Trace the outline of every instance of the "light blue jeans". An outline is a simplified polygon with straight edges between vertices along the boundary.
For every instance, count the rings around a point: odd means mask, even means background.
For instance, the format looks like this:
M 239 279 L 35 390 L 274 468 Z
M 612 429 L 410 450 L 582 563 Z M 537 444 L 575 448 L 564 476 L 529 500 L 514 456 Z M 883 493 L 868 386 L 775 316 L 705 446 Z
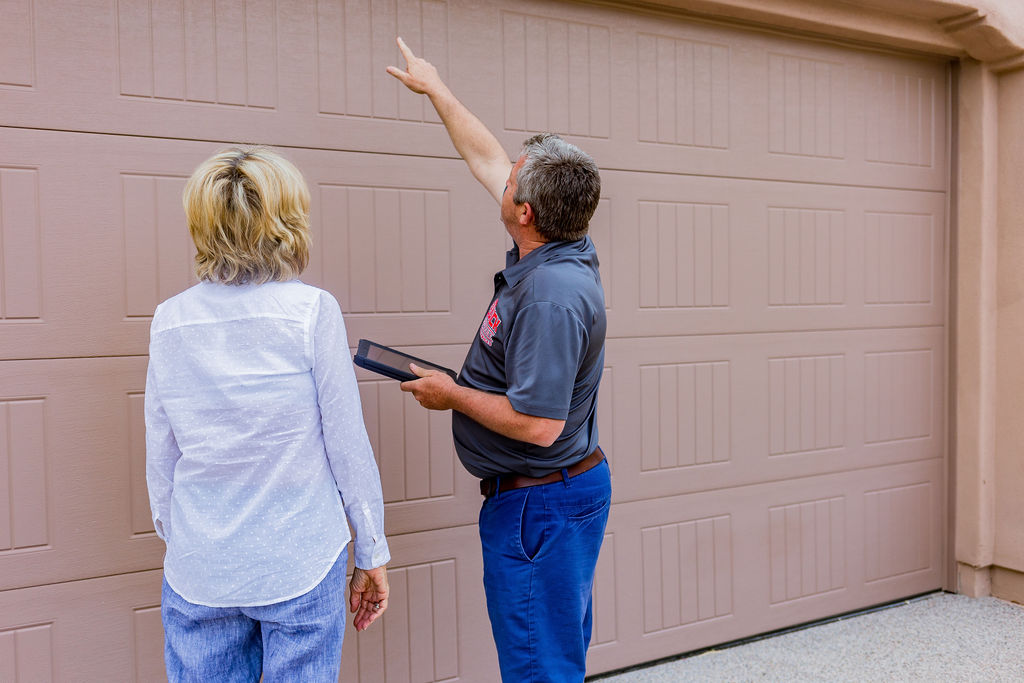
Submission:
M 225 608 L 206 607 L 187 602 L 163 581 L 161 611 L 165 635 L 165 664 L 169 683 L 235 683 L 259 681 L 261 674 L 266 683 L 298 681 L 316 683 L 333 683 L 338 681 L 346 616 L 345 586 L 347 554 L 346 548 L 328 574 L 314 589 L 296 598 L 273 604 L 253 607 Z

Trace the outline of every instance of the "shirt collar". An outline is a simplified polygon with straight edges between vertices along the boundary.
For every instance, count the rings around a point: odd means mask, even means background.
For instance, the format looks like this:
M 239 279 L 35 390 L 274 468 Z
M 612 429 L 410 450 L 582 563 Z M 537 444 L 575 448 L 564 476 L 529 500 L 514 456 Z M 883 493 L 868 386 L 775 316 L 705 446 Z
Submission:
M 525 258 L 520 259 L 517 245 L 506 253 L 506 268 L 495 275 L 495 283 L 496 287 L 502 280 L 510 287 L 514 287 L 529 273 L 543 263 L 563 254 L 569 253 L 580 248 L 581 243 L 590 237 L 585 237 L 580 240 L 574 241 L 558 241 L 546 243 L 528 253 Z

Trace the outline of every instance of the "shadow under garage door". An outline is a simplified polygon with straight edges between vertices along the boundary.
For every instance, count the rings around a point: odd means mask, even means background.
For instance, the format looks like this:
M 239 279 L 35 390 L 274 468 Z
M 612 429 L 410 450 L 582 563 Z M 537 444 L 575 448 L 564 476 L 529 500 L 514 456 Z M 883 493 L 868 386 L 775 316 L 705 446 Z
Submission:
M 190 285 L 190 246 L 179 201 L 184 179 L 201 160 L 230 141 L 283 145 L 311 183 L 316 252 L 305 280 L 333 291 L 345 311 L 352 340 L 368 336 L 457 368 L 484 311 L 506 244 L 490 200 L 468 175 L 426 101 L 401 90 L 383 69 L 397 60 L 395 33 L 436 64 L 458 94 L 513 150 L 532 131 L 555 130 L 592 153 L 603 170 L 604 194 L 592 228 L 601 259 L 610 326 L 600 405 L 601 438 L 613 465 L 614 504 L 597 575 L 591 672 L 600 672 L 941 587 L 945 577 L 949 75 L 946 63 L 579 3 L 415 0 L 224 0 L 211 4 L 184 0 L 10 0 L 0 23 L 0 546 L 0 680 L 158 680 L 162 675 L 162 636 L 158 610 L 162 545 L 152 532 L 145 489 L 142 405 L 150 315 L 157 302 Z M 351 681 L 497 681 L 496 660 L 483 607 L 475 483 L 455 461 L 447 415 L 422 412 L 390 382 L 359 374 L 364 413 L 381 467 L 394 560 L 392 607 L 378 627 L 346 639 L 342 678 Z

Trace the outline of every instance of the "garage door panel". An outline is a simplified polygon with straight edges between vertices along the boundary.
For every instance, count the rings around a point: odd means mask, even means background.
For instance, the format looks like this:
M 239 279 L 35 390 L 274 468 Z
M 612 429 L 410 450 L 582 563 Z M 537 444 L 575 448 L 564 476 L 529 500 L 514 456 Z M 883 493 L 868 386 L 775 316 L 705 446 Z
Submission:
M 19 285 L 4 291 L 6 311 L 22 310 L 21 316 L 8 314 L 7 331 L 0 345 L 0 358 L 146 353 L 149 315 L 160 299 L 189 286 L 191 247 L 180 203 L 180 192 L 190 168 L 210 147 L 195 143 L 181 144 L 175 162 L 155 163 L 150 152 L 161 143 L 97 136 L 80 137 L 65 133 L 3 129 L 0 165 L 16 169 L 11 180 L 0 176 L 1 188 L 12 188 L 1 197 L 4 235 L 16 238 L 8 258 L 12 268 L 4 274 L 19 277 Z M 17 243 L 31 244 L 28 250 Z
M 479 30 L 494 32 L 501 43 L 521 47 L 490 56 L 504 62 L 504 107 L 481 100 L 483 120 L 503 122 L 501 141 L 513 150 L 527 133 L 548 130 L 562 133 L 592 153 L 603 167 L 708 175 L 940 190 L 946 187 L 946 65 L 940 62 L 888 55 L 879 58 L 841 46 L 806 43 L 709 24 L 669 22 L 659 18 L 568 4 L 522 2 L 512 11 L 495 12 Z M 559 58 L 563 38 L 570 45 L 569 54 L 590 54 L 590 71 Z M 527 87 L 539 106 L 527 108 L 517 95 Z M 529 69 L 521 70 L 519 54 L 530 54 Z M 589 118 L 581 111 L 589 103 Z
M 0 357 L 15 358 L 29 351 L 35 357 L 146 353 L 150 318 L 157 303 L 197 282 L 191 268 L 194 253 L 181 206 L 181 192 L 192 169 L 222 145 L 6 129 L 0 132 L 0 226 L 5 267 L 0 278 L 0 314 L 8 331 L 0 342 Z M 493 273 L 503 267 L 502 244 L 504 234 L 496 219 L 497 207 L 465 171 L 461 162 L 297 151 L 287 154 L 305 174 L 311 189 L 314 247 L 304 280 L 334 292 L 345 311 L 350 334 L 399 345 L 413 334 L 422 343 L 462 342 L 477 323 L 491 293 Z
M 762 417 L 758 460 L 761 476 L 775 478 L 801 477 L 811 473 L 857 469 L 945 456 L 945 434 L 935 426 L 942 423 L 945 410 L 945 339 L 942 327 L 792 335 L 763 340 L 757 360 L 763 388 L 758 393 L 764 397 L 758 414 Z M 866 369 L 879 364 L 878 357 L 888 360 L 886 381 Z M 878 438 L 883 425 L 887 436 L 883 441 Z
M 22 6 L 10 25 L 16 37 L 6 48 L 17 56 L 0 95 L 12 125 L 190 138 L 200 128 L 206 138 L 452 157 L 451 144 L 425 99 L 406 92 L 383 69 L 401 61 L 392 39 L 398 33 L 437 66 L 456 92 L 514 151 L 529 133 L 544 130 L 562 132 L 593 153 L 603 167 L 933 189 L 945 188 L 946 73 L 944 64 L 907 58 L 876 57 L 838 46 L 814 45 L 707 24 L 689 24 L 566 3 L 519 2 L 514 9 L 430 0 L 368 5 L 342 0 L 319 3 L 228 2 L 219 12 L 174 2 L 151 7 L 138 1 L 70 8 L 52 1 L 33 3 L 34 16 Z M 89 52 L 92 68 L 70 72 L 64 69 L 72 50 Z M 27 39 L 38 44 L 39 64 L 30 61 Z M 531 92 L 530 107 L 521 93 Z
M 0 590 L 154 567 L 160 564 L 164 548 L 153 532 L 145 483 L 145 450 L 140 399 L 144 390 L 146 358 L 25 361 L 0 362 L 3 391 L 0 401 L 3 425 L 0 459 L 5 465 L 0 483 L 0 538 Z
M 943 580 L 942 494 L 942 458 L 924 461 L 717 490 L 613 505 L 608 534 L 614 536 L 619 618 L 615 648 L 592 648 L 590 658 L 590 674 L 700 648 L 747 635 L 781 628 L 940 587 Z M 634 588 L 641 576 L 639 595 Z
M 35 84 L 35 57 L 33 47 L 32 0 L 21 0 L 5 5 L 5 22 L 0 31 L 0 69 L 0 85 L 5 87 L 31 89 Z
M 795 623 L 821 617 L 824 607 L 836 597 L 839 601 L 831 613 L 866 605 L 871 605 L 941 587 L 945 578 L 942 514 L 945 505 L 943 459 L 938 458 L 836 475 L 806 482 L 815 486 L 814 500 L 807 500 L 806 487 L 797 482 L 781 484 L 768 509 L 771 592 L 769 616 Z M 832 578 L 820 573 L 820 562 L 810 562 L 811 556 L 824 558 L 825 540 L 833 547 L 844 542 L 847 549 L 842 558 L 831 556 L 828 565 Z M 847 577 L 845 585 L 837 587 L 843 574 Z
M 771 506 L 768 511 L 770 533 L 768 541 L 770 558 L 769 570 L 771 605 L 777 605 L 813 598 L 846 589 L 848 574 L 846 548 L 849 503 L 845 495 L 830 495 L 831 492 L 824 491 L 815 493 L 815 498 Z
M 349 623 L 343 652 L 341 680 L 466 680 L 479 681 L 498 680 L 496 657 L 486 618 L 481 581 L 482 571 L 474 526 L 406 536 L 391 537 L 392 551 L 402 558 L 389 567 L 394 590 L 389 610 L 374 628 L 357 635 Z M 0 599 L 0 652 L 13 651 L 19 677 L 11 676 L 11 681 L 35 681 L 109 678 L 115 670 L 120 680 L 163 681 L 163 637 L 159 611 L 161 574 L 158 570 L 2 592 Z M 379 663 L 388 661 L 387 678 Z
M 625 79 L 616 82 L 616 93 L 634 102 L 621 126 L 624 167 L 740 178 L 761 178 L 820 183 L 942 190 L 946 186 L 945 131 L 946 66 L 942 63 L 889 56 L 878 61 L 860 52 L 838 46 L 805 43 L 717 26 L 672 24 L 654 18 L 637 20 L 632 36 L 624 40 L 618 58 L 632 65 Z M 919 104 L 904 111 L 902 119 L 873 115 L 879 104 L 871 99 L 876 70 L 901 81 L 902 93 Z M 894 158 L 871 151 L 879 147 L 878 139 L 913 138 L 906 151 Z M 909 88 L 921 84 L 920 92 Z
M 312 196 L 313 252 L 303 280 L 334 292 L 342 306 L 350 339 L 367 338 L 396 347 L 415 339 L 418 344 L 463 343 L 477 327 L 493 293 L 493 274 L 504 267 L 504 231 L 498 220 L 498 206 L 466 171 L 463 162 L 378 155 L 350 155 L 296 150 L 291 156 L 308 179 Z
M 389 541 L 393 559 L 387 570 L 392 590 L 388 611 L 371 629 L 357 634 L 349 623 L 345 637 L 340 680 L 379 681 L 498 681 L 497 658 L 490 632 L 482 586 L 482 563 L 476 525 L 413 534 L 390 536 Z
M 0 399 L 3 477 L 0 481 L 0 511 L 0 564 L 5 588 L 82 578 L 126 567 L 135 570 L 159 566 L 165 546 L 154 534 L 145 477 L 145 434 L 143 406 L 146 358 L 45 361 L 7 361 L 0 363 L 5 393 Z M 388 534 L 473 523 L 481 502 L 477 482 L 458 465 L 450 437 L 450 414 L 425 412 L 391 380 L 378 381 L 360 369 L 361 396 L 367 427 L 380 467 L 386 503 L 386 519 Z M 445 347 L 435 351 L 413 347 L 410 352 L 458 367 L 461 354 Z
M 609 518 L 608 535 L 614 538 L 614 545 L 602 548 L 602 562 L 606 553 L 614 551 L 617 626 L 615 647 L 592 647 L 588 657 L 588 674 L 626 666 L 631 661 L 644 661 L 667 655 L 672 646 L 676 654 L 700 646 L 701 638 L 712 638 L 708 643 L 727 641 L 750 595 L 738 591 L 732 569 L 744 560 L 735 553 L 742 550 L 737 522 L 725 495 L 697 494 L 653 502 L 614 504 Z M 600 602 L 595 597 L 595 625 L 602 617 Z
M 864 103 L 863 152 L 865 161 L 883 176 L 900 172 L 901 168 L 911 172 L 930 172 L 936 175 L 936 189 L 944 188 L 940 174 L 948 167 L 947 124 L 948 73 L 944 64 L 920 60 L 897 60 L 867 53 L 864 57 L 864 69 L 859 74 L 858 92 L 851 93 L 861 97 Z
M 617 572 L 618 555 L 615 532 L 607 532 L 604 538 L 595 572 L 593 591 L 593 628 L 588 660 L 592 662 L 597 655 L 592 654 L 600 650 L 611 649 L 618 645 L 618 635 L 622 622 L 620 615 L 620 597 L 618 588 L 619 576 Z
M 0 592 L 0 653 L 11 655 L 0 658 L 0 671 L 7 674 L 3 679 L 18 683 L 75 680 L 165 681 L 163 657 L 163 634 L 159 611 L 161 580 L 161 572 L 157 570 Z
M 520 3 L 513 9 L 495 11 L 501 31 L 504 81 L 502 94 L 504 103 L 501 119 L 506 132 L 521 139 L 529 132 L 552 130 L 599 141 L 608 139 L 611 132 L 611 101 L 612 30 L 607 17 L 588 12 L 575 14 L 564 5 L 545 6 L 539 3 Z
M 940 62 L 887 55 L 882 57 L 837 46 L 802 44 L 781 38 L 767 36 L 757 42 L 751 61 L 736 68 L 748 70 L 764 93 L 767 108 L 750 111 L 758 140 L 751 166 L 758 177 L 780 177 L 819 183 L 854 184 L 861 186 L 944 190 L 948 183 L 946 153 L 947 66 Z
M 200 129 L 207 138 L 319 147 L 325 139 L 338 149 L 378 149 L 385 143 L 391 152 L 452 155 L 451 146 L 435 113 L 419 98 L 400 92 L 400 84 L 385 72 L 386 65 L 401 63 L 394 37 L 400 33 L 448 77 L 452 50 L 458 58 L 460 46 L 448 38 L 460 28 L 452 25 L 447 1 L 414 0 L 397 4 L 367 4 L 342 0 L 318 3 L 239 0 L 212 6 L 175 1 L 153 5 L 135 0 L 112 3 L 64 3 L 42 0 L 16 3 L 8 48 L 18 67 L 6 67 L 0 97 L 12 125 L 161 136 L 189 139 Z M 69 70 L 63 66 L 84 54 L 89 68 Z
M 737 226 L 747 222 L 736 216 L 745 209 L 730 189 L 706 179 L 685 179 L 652 175 L 645 176 L 607 171 L 602 173 L 602 194 L 608 203 L 611 219 L 610 244 L 614 259 L 605 286 L 615 304 L 609 309 L 609 336 L 664 334 L 684 327 L 695 332 L 705 329 L 722 329 L 739 302 L 734 294 L 737 264 L 735 250 Z M 603 236 L 595 234 L 595 242 Z
M 0 240 L 3 270 L 0 281 L 0 318 L 4 321 L 38 321 L 42 314 L 41 298 L 42 282 L 42 262 L 40 250 L 40 237 L 39 170 L 31 167 L 6 166 L 0 168 Z
M 205 139 L 258 141 L 266 144 L 453 157 L 454 151 L 436 113 L 425 99 L 408 92 L 384 70 L 389 65 L 405 66 L 393 39 L 400 34 L 417 53 L 431 61 L 450 85 L 476 112 L 494 101 L 493 86 L 503 74 L 490 52 L 502 44 L 494 9 L 441 0 L 412 0 L 395 4 L 331 0 L 324 2 L 242 0 L 210 6 L 173 1 L 152 6 L 139 0 L 116 3 L 64 3 L 40 0 L 18 4 L 7 49 L 17 58 L 0 76 L 0 96 L 8 125 L 190 139 L 201 129 Z M 70 71 L 63 66 L 84 53 L 89 68 Z
M 604 193 L 608 200 L 613 226 L 637 225 L 636 231 L 614 229 L 610 236 L 615 256 L 610 284 L 617 305 L 609 311 L 610 336 L 628 336 L 764 330 L 776 331 L 942 324 L 946 303 L 946 221 L 944 196 L 937 193 L 890 191 L 861 188 L 817 188 L 812 196 L 798 184 L 606 172 Z
M 608 342 L 607 361 L 615 380 L 610 420 L 615 430 L 612 441 L 602 432 L 602 443 L 614 445 L 610 453 L 615 475 L 615 500 L 623 501 L 858 469 L 944 456 L 945 436 L 939 428 L 945 409 L 945 341 L 941 327 L 911 329 L 617 340 Z
M 718 488 L 737 481 L 757 447 L 756 432 L 745 425 L 749 417 L 763 413 L 752 366 L 726 338 L 683 338 L 609 340 L 606 351 L 606 365 L 611 368 L 615 383 L 610 416 L 614 431 L 612 442 L 602 430 L 602 443 L 613 444 L 609 452 L 613 473 L 613 493 L 616 501 L 668 495 L 684 491 Z

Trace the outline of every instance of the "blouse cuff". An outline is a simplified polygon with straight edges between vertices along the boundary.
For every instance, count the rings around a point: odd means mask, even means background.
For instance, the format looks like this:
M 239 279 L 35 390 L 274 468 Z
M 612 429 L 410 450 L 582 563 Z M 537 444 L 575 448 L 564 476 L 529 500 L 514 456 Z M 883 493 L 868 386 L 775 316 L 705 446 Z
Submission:
M 378 537 L 374 537 L 363 541 L 357 536 L 355 543 L 354 554 L 355 566 L 361 569 L 373 569 L 379 567 L 388 563 L 391 558 L 388 545 L 386 540 L 382 534 Z

